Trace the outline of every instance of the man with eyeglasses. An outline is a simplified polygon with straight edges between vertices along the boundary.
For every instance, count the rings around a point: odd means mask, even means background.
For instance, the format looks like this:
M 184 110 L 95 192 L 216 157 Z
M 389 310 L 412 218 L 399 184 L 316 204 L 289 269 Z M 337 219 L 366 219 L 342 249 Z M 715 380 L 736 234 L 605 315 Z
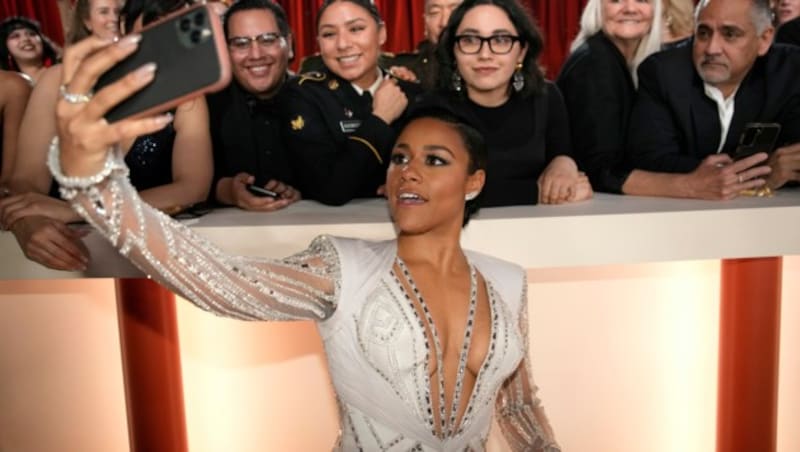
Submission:
M 281 7 L 270 0 L 240 0 L 232 5 L 225 15 L 224 25 L 234 80 L 227 88 L 208 97 L 209 113 L 214 151 L 215 171 L 212 199 L 221 204 L 234 205 L 246 210 L 261 211 L 274 211 L 285 207 L 300 199 L 300 193 L 292 187 L 293 177 L 286 147 L 281 137 L 280 116 L 285 100 L 283 89 L 290 76 L 287 70 L 292 53 L 292 37 L 285 14 Z

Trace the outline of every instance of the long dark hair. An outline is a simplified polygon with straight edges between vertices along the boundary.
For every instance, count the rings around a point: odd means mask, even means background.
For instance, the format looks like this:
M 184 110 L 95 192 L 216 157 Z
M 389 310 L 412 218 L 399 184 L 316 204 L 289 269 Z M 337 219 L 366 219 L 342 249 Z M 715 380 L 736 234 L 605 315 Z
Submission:
M 537 62 L 543 48 L 543 41 L 542 36 L 532 17 L 517 0 L 466 0 L 453 11 L 446 28 L 442 31 L 437 48 L 437 55 L 439 63 L 436 86 L 445 91 L 453 91 L 451 80 L 456 69 L 456 60 L 454 51 L 457 31 L 466 13 L 471 9 L 480 5 L 493 5 L 503 10 L 516 29 L 520 40 L 520 45 L 527 45 L 527 51 L 522 63 L 522 72 L 525 82 L 525 86 L 519 94 L 523 96 L 542 92 L 544 87 L 544 74 Z
M 11 33 L 19 29 L 27 29 L 32 31 L 39 36 L 42 44 L 42 62 L 43 66 L 47 67 L 59 61 L 59 52 L 58 48 L 50 39 L 43 35 L 38 22 L 30 18 L 19 16 L 12 16 L 0 22 L 0 69 L 15 71 L 20 71 L 20 67 L 11 54 L 7 46 L 7 40 Z

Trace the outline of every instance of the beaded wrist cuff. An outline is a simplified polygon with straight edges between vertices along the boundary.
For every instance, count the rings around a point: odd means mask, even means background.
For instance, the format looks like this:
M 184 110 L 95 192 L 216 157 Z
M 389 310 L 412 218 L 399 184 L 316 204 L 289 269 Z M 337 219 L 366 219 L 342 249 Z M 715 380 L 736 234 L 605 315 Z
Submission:
M 65 175 L 62 171 L 60 163 L 60 149 L 58 137 L 56 135 L 51 142 L 48 155 L 47 164 L 52 175 L 60 186 L 62 198 L 70 200 L 81 193 L 85 193 L 111 176 L 116 170 L 127 174 L 127 167 L 119 156 L 119 149 L 117 145 L 110 148 L 106 158 L 105 163 L 101 171 L 91 176 L 83 177 L 73 177 Z

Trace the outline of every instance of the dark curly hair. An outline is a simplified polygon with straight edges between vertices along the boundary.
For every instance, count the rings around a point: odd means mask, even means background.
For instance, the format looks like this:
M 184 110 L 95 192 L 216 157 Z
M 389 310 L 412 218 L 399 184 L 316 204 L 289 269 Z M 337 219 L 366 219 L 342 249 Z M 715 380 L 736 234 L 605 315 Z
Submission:
M 40 37 L 43 51 L 42 58 L 42 64 L 46 67 L 59 62 L 59 49 L 50 39 L 43 35 L 39 23 L 32 19 L 20 16 L 12 16 L 0 22 L 0 68 L 4 70 L 20 71 L 20 67 L 11 54 L 7 46 L 7 40 L 11 33 L 19 29 L 27 29 L 32 31 Z
M 480 5 L 493 5 L 503 10 L 516 29 L 521 45 L 527 46 L 527 52 L 522 63 L 522 73 L 526 84 L 519 95 L 526 96 L 543 92 L 544 86 L 544 74 L 537 62 L 543 48 L 543 37 L 531 16 L 517 0 L 464 0 L 453 12 L 446 27 L 441 34 L 436 51 L 439 62 L 439 68 L 436 79 L 436 86 L 445 91 L 454 92 L 451 81 L 454 73 L 457 69 L 455 55 L 456 33 L 466 13 L 471 9 Z

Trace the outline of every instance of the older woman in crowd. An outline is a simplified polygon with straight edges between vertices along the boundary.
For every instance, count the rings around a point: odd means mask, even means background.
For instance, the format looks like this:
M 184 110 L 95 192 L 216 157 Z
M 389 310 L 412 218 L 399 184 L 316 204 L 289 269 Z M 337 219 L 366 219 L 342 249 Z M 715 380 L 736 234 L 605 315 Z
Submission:
M 661 0 L 589 0 L 582 14 L 580 31 L 572 45 L 572 52 L 556 81 L 564 94 L 569 114 L 575 158 L 588 175 L 595 189 L 615 193 L 622 193 L 628 173 L 622 165 L 629 121 L 636 94 L 636 71 L 640 63 L 649 55 L 659 50 L 661 43 Z
M 487 178 L 481 201 L 482 206 L 494 206 L 544 203 L 557 204 L 582 200 L 592 196 L 592 188 L 570 155 L 571 151 L 568 118 L 561 94 L 555 85 L 546 81 L 536 61 L 543 47 L 542 37 L 530 17 L 516 0 L 467 0 L 455 9 L 440 38 L 438 53 L 440 65 L 437 80 L 439 91 L 436 95 L 464 110 L 482 129 L 488 148 Z

